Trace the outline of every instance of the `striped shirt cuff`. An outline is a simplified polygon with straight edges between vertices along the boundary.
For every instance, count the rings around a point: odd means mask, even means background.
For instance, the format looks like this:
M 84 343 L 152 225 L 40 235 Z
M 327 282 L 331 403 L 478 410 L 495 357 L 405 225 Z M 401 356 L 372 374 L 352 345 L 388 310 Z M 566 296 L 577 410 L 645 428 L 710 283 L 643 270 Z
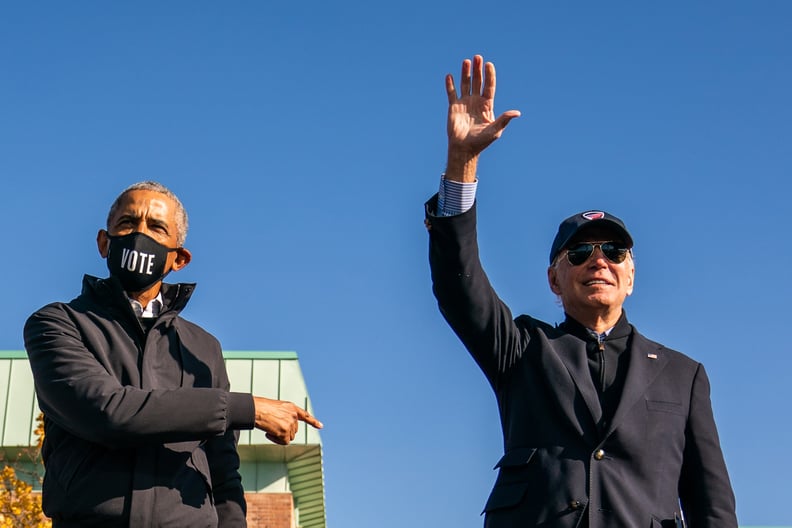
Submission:
M 444 176 L 441 180 L 438 198 L 437 216 L 455 216 L 466 212 L 472 207 L 475 201 L 477 185 L 477 181 L 472 183 L 466 183 L 446 180 Z

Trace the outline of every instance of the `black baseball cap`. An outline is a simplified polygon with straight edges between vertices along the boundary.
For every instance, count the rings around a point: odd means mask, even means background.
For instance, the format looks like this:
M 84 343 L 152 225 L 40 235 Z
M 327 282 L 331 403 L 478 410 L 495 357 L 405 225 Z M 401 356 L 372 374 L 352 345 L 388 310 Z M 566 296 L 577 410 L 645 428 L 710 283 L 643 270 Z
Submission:
M 621 237 L 622 241 L 626 243 L 629 249 L 633 247 L 633 240 L 622 220 L 604 211 L 591 210 L 576 214 L 564 220 L 560 225 L 551 247 L 550 256 L 550 264 L 552 264 L 558 254 L 583 227 L 591 225 L 601 225 L 612 229 Z

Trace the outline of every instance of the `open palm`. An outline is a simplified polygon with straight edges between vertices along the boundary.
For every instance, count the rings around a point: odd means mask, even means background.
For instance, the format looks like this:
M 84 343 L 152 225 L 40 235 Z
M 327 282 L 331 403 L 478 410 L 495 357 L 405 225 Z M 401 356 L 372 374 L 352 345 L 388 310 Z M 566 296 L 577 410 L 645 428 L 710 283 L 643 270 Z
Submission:
M 447 127 L 449 151 L 459 151 L 471 156 L 476 156 L 502 134 L 503 130 L 512 118 L 520 116 L 519 111 L 511 110 L 503 113 L 496 120 L 494 112 L 494 100 L 496 83 L 495 66 L 489 62 L 485 65 L 481 56 L 477 54 L 472 60 L 463 60 L 460 90 L 457 94 L 453 78 L 450 74 L 446 76 L 446 89 L 449 101 Z

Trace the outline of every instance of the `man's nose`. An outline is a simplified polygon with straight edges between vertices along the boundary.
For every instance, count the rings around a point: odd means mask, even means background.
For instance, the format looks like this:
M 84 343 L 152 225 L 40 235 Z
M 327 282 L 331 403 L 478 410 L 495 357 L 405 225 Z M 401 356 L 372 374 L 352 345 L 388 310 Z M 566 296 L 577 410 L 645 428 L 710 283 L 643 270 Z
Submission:
M 608 260 L 603 251 L 601 245 L 596 245 L 592 254 L 589 258 L 592 264 L 596 264 L 599 267 L 607 267 Z

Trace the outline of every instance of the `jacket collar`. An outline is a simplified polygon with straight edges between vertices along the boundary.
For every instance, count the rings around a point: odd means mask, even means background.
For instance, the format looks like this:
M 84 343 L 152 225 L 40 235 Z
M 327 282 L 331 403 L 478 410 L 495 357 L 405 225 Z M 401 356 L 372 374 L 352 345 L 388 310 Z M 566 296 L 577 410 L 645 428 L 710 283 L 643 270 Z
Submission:
M 585 327 L 572 317 L 565 313 L 565 321 L 558 326 L 563 330 L 585 341 L 596 341 L 590 330 Z M 608 334 L 605 340 L 610 340 L 617 339 L 629 336 L 633 330 L 627 319 L 625 310 L 623 308 L 620 317 L 615 325 Z
M 131 310 L 127 296 L 118 280 L 112 276 L 104 279 L 89 275 L 85 275 L 83 279 L 82 290 L 83 295 L 88 295 L 98 298 L 102 303 L 117 309 Z M 163 305 L 160 315 L 170 312 L 177 314 L 186 306 L 196 286 L 194 283 L 180 283 L 170 284 L 162 282 L 161 290 Z

